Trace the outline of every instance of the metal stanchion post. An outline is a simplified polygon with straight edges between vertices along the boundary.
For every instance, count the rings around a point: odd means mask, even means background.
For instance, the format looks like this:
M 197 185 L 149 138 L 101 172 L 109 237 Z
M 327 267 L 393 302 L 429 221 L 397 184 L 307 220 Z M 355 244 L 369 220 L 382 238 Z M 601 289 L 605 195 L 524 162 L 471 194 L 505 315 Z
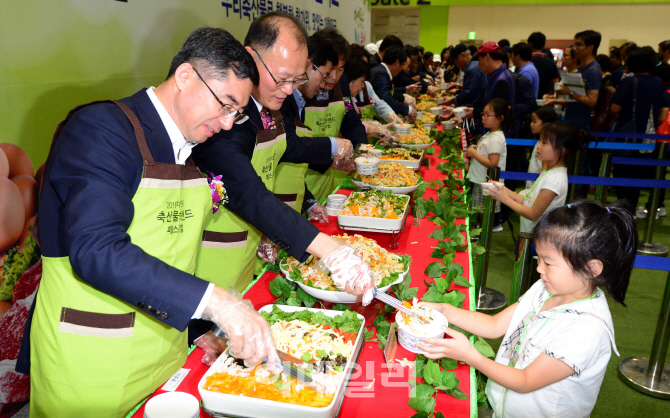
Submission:
M 666 256 L 669 252 L 668 248 L 658 243 L 652 242 L 652 239 L 654 223 L 660 198 L 660 189 L 654 188 L 652 190 L 650 207 L 647 216 L 645 228 L 644 239 L 639 243 L 637 251 L 638 254 L 657 256 Z M 667 147 L 667 142 L 661 141 L 659 144 L 659 154 L 658 158 L 661 160 L 665 158 Z M 665 174 L 666 170 L 664 166 L 657 166 L 655 179 L 660 180 L 665 179 Z
M 606 178 L 610 177 L 612 168 L 612 153 L 605 152 L 602 156 L 601 164 L 599 172 L 599 177 L 603 177 Z M 607 202 L 607 194 L 608 186 L 602 185 L 598 185 L 596 188 L 595 200 L 599 201 L 601 204 L 605 205 Z
M 485 209 L 482 228 L 481 242 L 486 250 L 484 254 L 480 255 L 478 261 L 478 267 L 476 279 L 477 303 L 477 310 L 492 313 L 501 309 L 507 305 L 507 298 L 501 293 L 495 290 L 486 288 L 486 283 L 488 267 L 489 255 L 491 244 L 493 221 L 496 201 L 489 196 L 484 196 Z M 497 182 L 499 180 L 500 168 L 496 166 L 488 169 L 488 177 L 492 180 Z
M 575 164 L 572 175 L 578 175 L 583 150 L 582 148 L 578 148 L 576 153 L 575 160 Z M 576 184 L 573 183 L 569 185 L 568 200 L 567 198 L 566 202 L 571 202 L 574 200 L 576 192 Z
M 639 391 L 657 398 L 670 399 L 670 365 L 665 363 L 670 337 L 670 275 L 669 273 L 666 285 L 650 358 L 638 357 L 626 358 L 619 363 L 619 375 L 625 383 Z
M 509 299 L 509 303 L 510 305 L 518 301 L 521 296 L 529 289 L 530 285 L 531 262 L 530 261 L 532 234 L 531 233 L 519 233 L 518 253 L 514 265 L 511 291 Z

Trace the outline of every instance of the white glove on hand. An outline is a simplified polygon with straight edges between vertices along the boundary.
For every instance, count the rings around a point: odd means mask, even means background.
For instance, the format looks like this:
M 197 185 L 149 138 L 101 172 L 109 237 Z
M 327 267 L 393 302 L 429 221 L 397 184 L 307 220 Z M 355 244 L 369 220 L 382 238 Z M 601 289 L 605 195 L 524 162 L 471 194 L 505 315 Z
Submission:
M 308 215 L 310 220 L 317 221 L 321 223 L 329 223 L 328 215 L 325 208 L 320 204 L 318 202 L 315 206 L 308 211 Z
M 402 124 L 403 122 L 401 118 L 394 112 L 391 112 L 386 115 L 386 121 L 391 124 Z
M 432 96 L 435 96 L 439 90 L 439 87 L 429 86 L 427 88 L 427 93 Z
M 274 263 L 277 257 L 278 251 L 278 246 L 273 242 L 265 236 L 262 236 L 261 240 L 258 246 L 257 251 L 258 256 L 264 261 Z
M 353 148 L 352 144 L 348 139 L 340 138 L 336 138 L 337 146 L 337 150 L 333 158 L 338 159 L 348 158 L 353 156 Z
M 362 304 L 367 305 L 371 302 L 373 295 L 374 281 L 370 265 L 351 247 L 347 245 L 341 245 L 324 256 L 320 261 L 324 265 L 330 270 L 333 281 L 339 289 L 354 295 L 363 295 Z
M 227 348 L 227 342 L 225 338 L 218 338 L 210 331 L 196 339 L 194 343 L 204 351 L 201 361 L 208 366 L 212 365 L 220 355 Z
M 416 99 L 408 94 L 403 94 L 404 100 L 404 104 L 408 105 L 409 106 L 414 106 L 416 103 Z
M 349 173 L 356 170 L 355 162 L 353 158 L 343 158 L 341 159 L 335 159 L 331 166 L 333 168 L 340 171 Z
M 267 365 L 269 370 L 277 372 L 281 371 L 281 365 L 269 325 L 265 319 L 252 307 L 251 302 L 224 290 L 217 286 L 214 290 L 203 313 L 202 318 L 214 322 L 225 334 L 228 340 L 229 351 L 232 356 L 243 359 L 246 367 L 252 367 L 260 363 L 267 358 Z

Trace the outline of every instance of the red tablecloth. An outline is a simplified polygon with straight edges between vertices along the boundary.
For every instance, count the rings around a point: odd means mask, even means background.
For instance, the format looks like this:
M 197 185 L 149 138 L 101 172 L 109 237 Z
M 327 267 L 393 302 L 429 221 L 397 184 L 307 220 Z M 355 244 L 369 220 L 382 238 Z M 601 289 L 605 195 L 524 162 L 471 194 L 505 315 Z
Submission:
M 340 411 L 341 417 L 408 417 L 416 413 L 407 404 L 410 388 L 408 382 L 413 369 L 396 364 L 390 371 L 386 366 L 383 354 L 376 342 L 364 343 L 358 362 L 360 367 L 354 372 Z M 432 247 L 437 245 L 437 241 L 427 236 L 436 228 L 435 224 L 426 219 L 422 219 L 418 227 L 412 226 L 413 217 L 409 215 L 405 229 L 398 240 L 398 248 L 391 252 L 412 255 L 411 276 L 412 282 L 411 287 L 419 287 L 418 298 L 428 290 L 423 280 L 429 280 L 424 272 L 428 264 L 437 260 L 430 258 Z M 203 352 L 198 348 L 190 355 L 184 368 L 191 370 L 176 390 L 193 394 L 199 399 L 197 384 L 207 369 L 200 361 Z M 443 413 L 445 417 L 470 417 L 470 399 L 458 400 L 438 391 L 436 410 Z M 265 273 L 244 296 L 252 301 L 256 310 L 277 300 L 269 291 L 269 282 L 274 279 L 276 273 Z M 421 173 L 425 180 L 430 181 L 445 177 L 435 168 L 441 160 L 437 157 L 440 148 L 436 147 L 435 156 L 429 156 L 431 170 L 423 166 Z M 459 364 L 455 374 L 460 381 L 459 388 L 470 397 L 470 367 Z M 372 307 L 363 307 L 359 305 L 351 307 L 366 317 L 366 326 L 369 326 L 379 311 Z M 340 234 L 335 217 L 330 217 L 330 224 L 316 224 L 321 231 L 328 234 Z M 469 277 L 469 261 L 467 252 L 458 252 L 454 262 L 460 263 L 463 267 L 465 277 Z M 390 234 L 372 233 L 360 233 L 377 240 L 380 245 L 388 249 Z M 399 345 L 395 358 L 413 360 L 416 356 Z M 469 309 L 469 294 L 468 289 L 453 284 L 452 288 L 457 289 L 466 295 L 463 308 Z M 437 197 L 436 191 L 428 188 L 424 198 Z M 143 406 L 132 416 L 141 418 L 144 410 Z M 160 387 L 152 396 L 165 392 Z M 337 193 L 350 194 L 350 190 L 341 190 Z M 210 417 L 203 411 L 201 417 Z M 465 223 L 462 219 L 456 223 Z

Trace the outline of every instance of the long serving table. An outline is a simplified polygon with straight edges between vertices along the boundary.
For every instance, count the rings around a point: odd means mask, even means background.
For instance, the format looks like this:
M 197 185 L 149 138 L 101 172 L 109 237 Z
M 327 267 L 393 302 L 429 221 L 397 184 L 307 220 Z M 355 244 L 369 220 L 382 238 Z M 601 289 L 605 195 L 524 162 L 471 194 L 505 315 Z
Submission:
M 366 342 L 357 361 L 359 366 L 353 374 L 339 413 L 340 417 L 410 417 L 416 413 L 407 404 L 410 393 L 409 381 L 414 367 L 404 367 L 398 362 L 391 368 L 387 367 L 383 353 L 376 342 Z M 437 245 L 437 241 L 427 236 L 437 227 L 427 219 L 421 219 L 418 226 L 413 226 L 413 217 L 409 214 L 405 229 L 397 240 L 398 246 L 392 252 L 400 254 L 409 254 L 412 258 L 410 287 L 418 287 L 419 299 L 428 289 L 423 280 L 429 280 L 424 272 L 429 263 L 437 260 L 431 258 L 432 247 Z M 477 417 L 477 384 L 473 368 L 459 363 L 455 373 L 460 382 L 459 387 L 470 398 L 459 400 L 438 391 L 436 409 L 448 417 Z M 191 393 L 199 399 L 197 384 L 208 367 L 201 363 L 202 350 L 196 347 L 181 370 L 188 370 L 186 377 L 177 385 L 176 390 Z M 277 300 L 269 291 L 269 283 L 276 277 L 276 273 L 264 272 L 243 296 L 251 301 L 257 310 Z M 435 146 L 435 155 L 425 157 L 430 160 L 429 167 L 422 166 L 421 173 L 426 182 L 445 177 L 435 168 L 439 162 L 439 147 Z M 473 284 L 469 246 L 468 251 L 458 252 L 454 261 L 462 265 L 465 277 L 469 277 Z M 366 326 L 370 327 L 379 310 L 371 306 L 352 305 L 352 309 L 366 317 Z M 325 234 L 340 234 L 336 217 L 330 217 L 328 224 L 314 224 Z M 389 249 L 390 234 L 358 232 L 362 235 L 377 240 L 382 247 Z M 454 284 L 451 289 L 457 289 L 466 296 L 463 307 L 468 310 L 473 305 L 474 292 Z M 399 360 L 405 359 L 413 361 L 416 355 L 398 345 L 395 358 Z M 130 416 L 139 418 L 143 417 L 144 405 L 140 405 Z M 424 195 L 425 199 L 438 197 L 436 191 L 429 188 Z M 162 385 L 151 396 L 165 392 Z M 339 189 L 338 193 L 351 194 L 350 190 Z M 201 417 L 210 417 L 206 412 L 201 411 Z M 456 223 L 465 223 L 465 219 L 459 219 Z M 324 303 L 328 308 L 331 304 Z

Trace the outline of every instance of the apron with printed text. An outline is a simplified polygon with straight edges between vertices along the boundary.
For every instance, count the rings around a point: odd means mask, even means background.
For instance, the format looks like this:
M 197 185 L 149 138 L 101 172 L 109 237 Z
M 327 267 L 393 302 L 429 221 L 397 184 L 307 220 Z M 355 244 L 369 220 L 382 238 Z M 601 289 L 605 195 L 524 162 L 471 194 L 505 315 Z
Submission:
M 345 106 L 339 82 L 334 86 L 334 93 L 330 99 L 325 100 L 308 99 L 304 109 L 305 115 L 305 125 L 309 127 L 313 132 L 315 137 L 339 137 L 340 128 L 346 112 Z M 330 193 L 334 190 L 335 186 L 340 184 L 349 174 L 335 169 L 331 167 L 323 174 L 308 168 L 306 176 L 306 183 L 310 191 L 319 202 L 323 202 Z
M 255 269 L 257 249 L 261 239 L 261 232 L 242 218 L 224 206 L 215 213 L 209 213 L 206 219 L 202 237 L 202 242 L 198 251 L 196 267 L 196 275 L 227 290 L 229 284 L 241 293 L 253 279 Z M 269 111 L 275 121 L 276 129 L 263 129 L 258 131 L 255 146 L 251 160 L 251 164 L 256 172 L 261 178 L 268 190 L 273 190 L 275 181 L 276 167 L 286 149 L 286 135 L 283 123 L 283 117 L 279 111 Z M 269 212 L 266 216 L 274 216 Z
M 362 90 L 363 94 L 363 100 L 361 103 L 357 103 L 358 108 L 360 112 L 359 115 L 363 120 L 372 120 L 379 119 L 378 115 L 374 108 L 374 104 L 368 94 L 367 88 L 365 85 Z
M 175 329 L 122 300 L 98 290 L 84 281 L 74 272 L 68 257 L 43 257 L 43 275 L 36 301 L 31 333 L 31 417 L 122 417 L 184 365 L 187 357 L 187 333 Z M 191 274 L 195 268 L 195 259 L 205 215 L 211 207 L 211 195 L 207 180 L 189 158 L 188 165 L 155 162 L 147 145 L 139 120 L 127 106 L 116 102 L 133 124 L 144 163 L 142 178 L 133 199 L 134 215 L 128 231 L 132 243 L 169 265 Z M 168 313 L 154 310 L 155 315 L 167 320 Z

